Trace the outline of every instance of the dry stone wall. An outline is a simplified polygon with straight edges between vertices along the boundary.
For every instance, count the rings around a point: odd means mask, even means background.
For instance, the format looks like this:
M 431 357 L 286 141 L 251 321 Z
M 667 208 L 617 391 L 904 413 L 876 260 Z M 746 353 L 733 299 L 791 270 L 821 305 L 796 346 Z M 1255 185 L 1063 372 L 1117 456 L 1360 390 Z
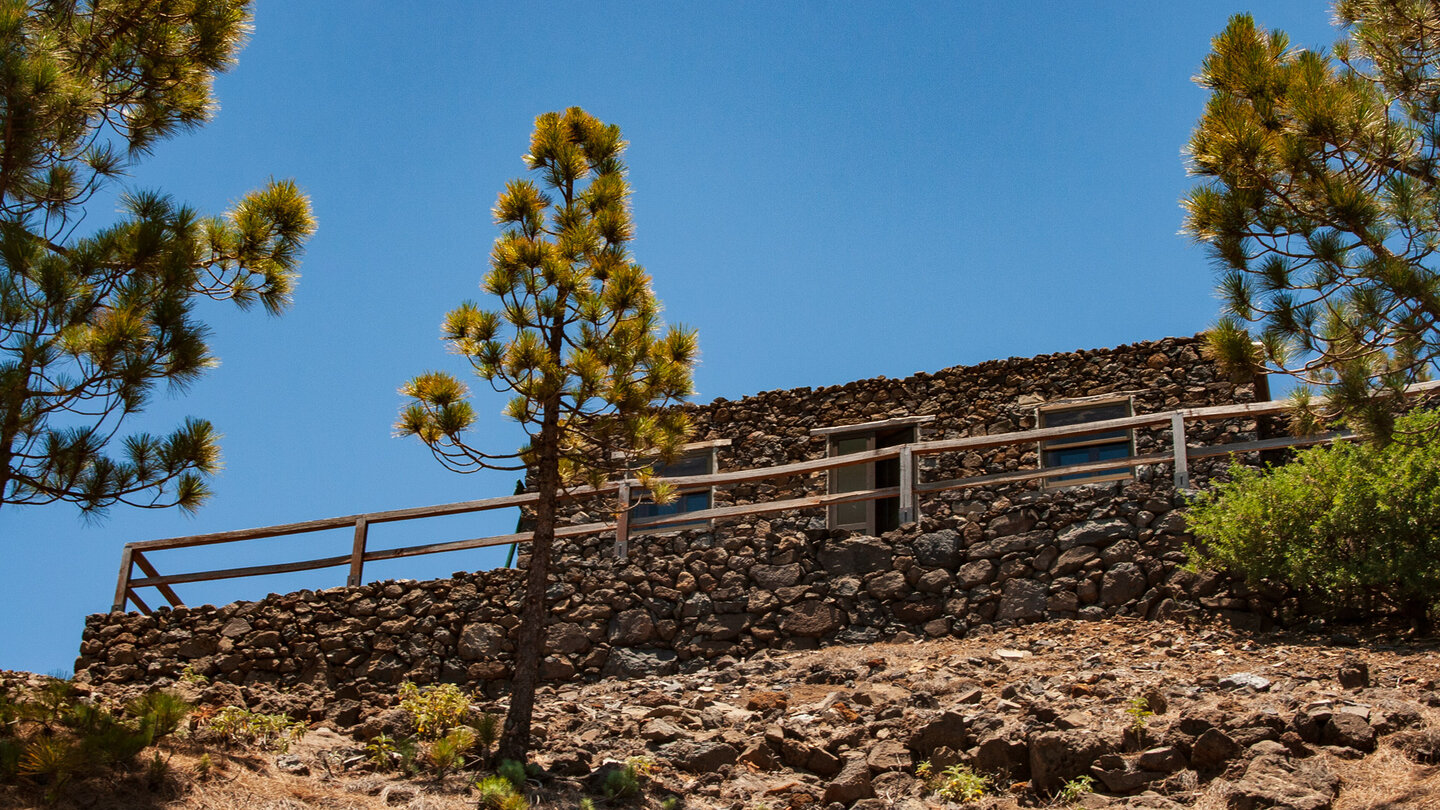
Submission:
M 827 530 L 822 510 L 725 522 L 708 529 L 632 538 L 629 558 L 615 559 L 610 538 L 562 541 L 548 595 L 552 618 L 543 676 L 562 679 L 666 673 L 757 651 L 961 634 L 977 626 L 1124 615 L 1154 618 L 1215 609 L 1245 624 L 1297 610 L 1277 594 L 1258 594 L 1222 578 L 1183 571 L 1185 532 L 1181 497 L 1171 490 L 1168 470 L 1151 468 L 1128 481 L 1047 491 L 1027 485 L 957 491 L 922 503 L 924 518 L 879 537 Z M 259 694 L 267 687 L 284 687 L 296 713 L 353 725 L 369 706 L 385 706 L 399 682 L 455 682 L 497 694 L 510 674 L 522 576 L 518 570 L 494 570 L 428 582 L 398 581 L 272 596 L 256 602 L 89 617 L 75 669 L 86 680 L 120 684 L 178 677 L 187 670 Z M 830 388 L 770 392 L 692 409 L 702 439 L 730 438 L 720 469 L 773 465 L 822 456 L 826 446 L 809 429 L 912 415 L 935 414 L 925 439 L 1033 428 L 1036 403 L 1104 393 L 1133 393 L 1137 412 L 1245 401 L 1250 387 L 1232 385 L 1200 359 L 1196 339 L 1169 339 L 1121 348 L 998 361 L 899 380 L 874 379 Z M 997 471 L 1034 463 L 1034 446 L 950 460 L 928 478 Z M 824 488 L 823 475 L 721 490 L 718 503 L 780 498 Z M 1208 425 L 1200 441 L 1253 439 L 1254 422 Z M 1166 437 L 1137 436 L 1138 452 Z

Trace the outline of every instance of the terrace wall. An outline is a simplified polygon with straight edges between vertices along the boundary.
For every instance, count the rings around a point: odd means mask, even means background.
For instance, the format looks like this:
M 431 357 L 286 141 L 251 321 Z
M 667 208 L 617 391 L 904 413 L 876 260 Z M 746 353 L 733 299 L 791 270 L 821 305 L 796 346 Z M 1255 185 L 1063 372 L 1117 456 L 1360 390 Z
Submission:
M 671 671 L 765 649 L 962 634 L 984 625 L 1117 615 L 1178 616 L 1209 608 L 1250 624 L 1296 608 L 1214 575 L 1197 576 L 1180 568 L 1188 535 L 1167 468 L 1141 468 L 1133 481 L 1046 491 L 1028 483 L 949 492 L 921 500 L 922 520 L 877 537 L 827 530 L 821 509 L 718 522 L 713 528 L 633 538 L 627 560 L 613 557 L 613 537 L 597 536 L 560 541 L 549 596 L 553 607 L 544 677 L 560 680 Z M 400 681 L 453 682 L 497 693 L 509 677 L 522 577 L 519 570 L 495 570 L 428 582 L 397 581 L 272 596 L 256 602 L 88 617 L 76 670 L 84 679 L 121 684 L 177 677 L 184 668 L 242 687 L 278 686 L 316 698 L 300 712 L 353 724 L 367 706 L 384 706 Z M 1201 358 L 1196 338 L 1173 338 L 1123 347 L 995 361 L 896 380 L 877 378 L 827 388 L 778 391 L 691 408 L 698 439 L 731 439 L 720 451 L 720 470 L 768 466 L 824 456 L 826 443 L 809 429 L 933 413 L 924 440 L 1032 429 L 1039 403 L 1098 394 L 1133 394 L 1137 413 L 1249 401 L 1252 386 L 1232 384 Z M 1023 446 L 942 458 L 923 481 L 1034 466 L 1037 447 Z M 824 491 L 824 474 L 721 488 L 716 505 L 785 498 Z M 1191 440 L 1211 444 L 1255 438 L 1256 423 L 1202 423 Z M 1137 453 L 1157 450 L 1167 431 L 1136 431 Z M 602 518 L 573 509 L 577 523 Z

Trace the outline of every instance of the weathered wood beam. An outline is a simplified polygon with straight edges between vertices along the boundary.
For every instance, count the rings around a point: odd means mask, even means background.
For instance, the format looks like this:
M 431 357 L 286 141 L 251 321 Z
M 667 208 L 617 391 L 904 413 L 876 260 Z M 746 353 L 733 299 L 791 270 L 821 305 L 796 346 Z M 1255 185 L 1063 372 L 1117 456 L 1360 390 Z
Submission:
M 141 551 L 137 550 L 133 552 L 133 562 L 149 577 L 156 578 L 160 576 L 157 570 L 148 560 Z M 167 584 L 158 584 L 157 589 L 172 607 L 184 607 L 184 604 L 174 590 Z

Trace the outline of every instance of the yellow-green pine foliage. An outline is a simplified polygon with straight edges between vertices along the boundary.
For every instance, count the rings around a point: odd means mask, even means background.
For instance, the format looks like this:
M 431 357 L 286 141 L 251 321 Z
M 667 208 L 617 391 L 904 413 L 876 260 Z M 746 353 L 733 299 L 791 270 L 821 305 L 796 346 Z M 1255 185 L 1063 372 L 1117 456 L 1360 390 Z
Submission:
M 97 230 L 92 196 L 123 180 L 129 168 L 167 137 L 202 125 L 214 111 L 213 76 L 231 67 L 250 28 L 250 0 L 122 0 L 44 3 L 0 0 L 0 208 L 0 505 L 72 502 L 86 513 L 99 513 L 116 503 L 194 509 L 208 496 L 207 478 L 220 466 L 216 432 L 204 420 L 189 420 L 167 435 L 117 434 L 126 416 L 143 409 L 157 387 L 183 388 L 213 366 L 206 326 L 193 311 L 198 300 L 209 297 L 278 314 L 289 306 L 304 243 L 315 228 L 308 201 L 292 181 L 271 181 L 220 215 L 205 215 L 155 191 L 127 190 L 119 195 L 118 221 Z M 75 226 L 84 218 L 86 236 L 76 236 Z
M 494 219 L 503 232 L 494 244 L 482 288 L 493 298 L 491 309 L 468 300 L 446 315 L 441 336 L 489 387 L 513 395 L 503 413 L 524 425 L 533 440 L 538 437 L 546 402 L 559 409 L 561 474 L 568 481 L 602 478 L 616 467 L 615 451 L 634 459 L 654 450 L 672 456 L 687 437 L 689 425 L 683 412 L 663 409 L 692 393 L 691 369 L 698 355 L 695 331 L 679 326 L 663 327 L 648 273 L 630 255 L 628 244 L 633 234 L 624 153 L 626 145 L 617 126 L 601 122 L 577 107 L 538 116 L 525 163 L 533 177 L 510 181 L 494 205 Z M 461 472 L 481 467 L 521 470 L 529 459 L 525 452 L 489 452 L 471 445 L 468 432 L 477 420 L 467 386 L 453 375 L 439 371 L 417 375 L 401 389 L 411 401 L 401 412 L 396 432 L 423 440 L 442 463 Z
M 1188 146 L 1191 172 L 1204 180 L 1183 199 L 1186 230 L 1209 249 L 1219 269 L 1224 315 L 1210 342 L 1213 354 L 1244 378 L 1262 367 L 1291 372 L 1325 392 L 1323 416 L 1346 415 L 1353 426 L 1383 443 L 1388 439 L 1400 388 L 1432 374 L 1440 347 L 1440 284 L 1434 252 L 1440 244 L 1440 80 L 1439 11 L 1429 0 L 1343 0 L 1334 6 L 1345 35 L 1330 53 L 1294 48 L 1283 32 L 1264 30 L 1248 14 L 1236 15 L 1213 41 L 1196 81 L 1211 94 Z

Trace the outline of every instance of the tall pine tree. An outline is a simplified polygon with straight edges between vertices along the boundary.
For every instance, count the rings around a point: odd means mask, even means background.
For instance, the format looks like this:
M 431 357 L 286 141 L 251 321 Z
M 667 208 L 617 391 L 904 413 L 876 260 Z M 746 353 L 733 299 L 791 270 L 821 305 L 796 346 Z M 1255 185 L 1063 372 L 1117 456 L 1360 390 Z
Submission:
M 1306 418 L 1341 416 L 1382 443 L 1389 439 L 1401 388 L 1433 373 L 1440 352 L 1440 140 L 1440 5 L 1432 0 L 1340 0 L 1334 8 L 1347 36 L 1329 53 L 1292 48 L 1284 32 L 1263 30 L 1247 15 L 1236 16 L 1216 39 L 1196 81 L 1212 92 L 1189 145 L 1192 172 L 1206 179 L 1184 199 L 1187 230 L 1208 247 L 1222 272 L 1220 287 L 1227 311 L 1210 339 L 1214 354 L 1243 376 L 1265 367 L 1296 374 L 1305 383 L 1325 390 L 1325 407 L 1301 409 Z
M 159 383 L 182 388 L 214 364 L 206 346 L 207 328 L 192 312 L 198 298 L 228 299 L 243 308 L 258 304 L 273 314 L 288 307 L 303 244 L 314 228 L 308 202 L 292 182 L 274 182 L 247 196 L 223 216 L 205 217 L 157 192 L 123 193 L 120 222 L 82 232 L 88 202 L 165 138 L 203 124 L 215 108 L 211 90 L 214 74 L 229 68 L 249 29 L 249 0 L 109 0 L 105 2 L 0 0 L 0 505 L 70 501 L 92 515 L 116 503 L 193 509 L 208 495 L 204 478 L 219 464 L 216 437 L 208 422 L 190 419 L 168 436 L 132 435 L 116 441 L 125 418 L 141 410 Z
M 411 380 L 401 391 L 412 400 L 401 412 L 396 432 L 417 437 L 451 470 L 528 469 L 532 488 L 538 493 L 508 712 L 498 749 L 498 757 L 523 760 L 529 748 L 531 718 L 545 637 L 545 594 L 551 569 L 557 502 L 566 487 L 582 482 L 598 484 L 617 471 L 637 473 L 663 500 L 665 489 L 647 478 L 645 458 L 674 456 L 690 430 L 682 410 L 664 408 L 692 394 L 691 369 L 697 357 L 696 333 L 676 325 L 663 332 L 648 275 L 629 253 L 632 230 L 621 131 L 576 108 L 537 117 L 525 165 L 539 180 L 511 180 L 495 204 L 494 219 L 504 230 L 494 246 L 482 288 L 497 299 L 498 312 L 466 302 L 446 316 L 441 332 L 454 351 L 468 359 L 477 375 L 498 391 L 514 394 L 504 413 L 527 430 L 529 445 L 514 453 L 490 453 L 473 447 L 466 433 L 476 421 L 465 385 L 449 374 L 430 371 Z

